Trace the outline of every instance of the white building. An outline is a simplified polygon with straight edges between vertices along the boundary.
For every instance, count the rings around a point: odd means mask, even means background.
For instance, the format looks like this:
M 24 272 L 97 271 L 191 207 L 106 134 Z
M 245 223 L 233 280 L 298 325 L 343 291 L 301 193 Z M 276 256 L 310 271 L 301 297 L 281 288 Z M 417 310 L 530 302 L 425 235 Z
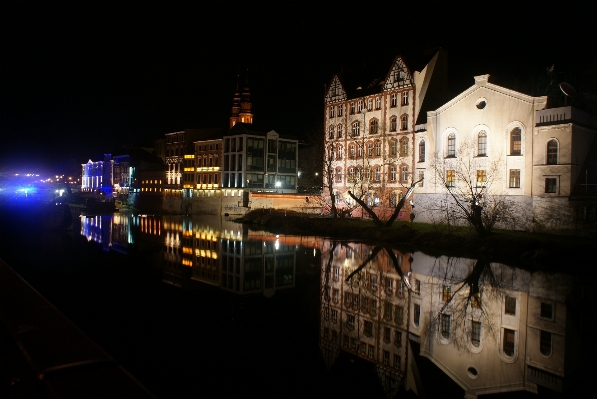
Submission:
M 475 84 L 434 111 L 427 112 L 427 122 L 416 126 L 414 136 L 415 153 L 414 160 L 416 175 L 425 177 L 424 183 L 417 188 L 413 196 L 417 208 L 417 221 L 438 222 L 447 209 L 457 207 L 447 194 L 447 186 L 456 193 L 460 190 L 482 192 L 484 198 L 506 196 L 517 204 L 518 213 L 516 226 L 504 225 L 499 227 L 523 229 L 573 229 L 576 223 L 595 218 L 594 212 L 584 200 L 579 201 L 578 197 L 590 198 L 590 188 L 595 186 L 595 167 L 588 162 L 595 157 L 595 140 L 597 117 L 570 107 L 548 108 L 548 98 L 530 96 L 490 83 L 488 75 L 475 76 Z

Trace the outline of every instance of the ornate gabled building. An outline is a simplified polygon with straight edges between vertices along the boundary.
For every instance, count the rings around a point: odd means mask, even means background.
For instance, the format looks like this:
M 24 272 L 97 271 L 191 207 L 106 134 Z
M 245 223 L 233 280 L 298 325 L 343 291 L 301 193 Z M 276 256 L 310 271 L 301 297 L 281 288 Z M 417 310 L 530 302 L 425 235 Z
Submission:
M 347 74 L 337 74 L 333 76 L 324 98 L 325 106 L 324 126 L 325 130 L 324 195 L 330 197 L 330 188 L 336 193 L 337 208 L 350 208 L 354 201 L 348 194 L 349 190 L 364 199 L 381 216 L 390 211 L 412 182 L 419 176 L 414 175 L 414 133 L 421 111 L 441 102 L 446 96 L 447 53 L 440 49 L 430 54 L 415 58 L 396 56 L 385 76 L 360 76 L 355 78 Z M 407 219 L 410 208 L 406 207 L 402 217 Z

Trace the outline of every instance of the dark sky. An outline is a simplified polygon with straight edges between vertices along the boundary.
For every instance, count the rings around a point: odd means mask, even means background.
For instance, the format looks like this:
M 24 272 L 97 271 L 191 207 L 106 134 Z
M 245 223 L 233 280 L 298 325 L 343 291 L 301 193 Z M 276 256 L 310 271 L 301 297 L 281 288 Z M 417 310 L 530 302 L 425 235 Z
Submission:
M 458 93 L 473 84 L 473 75 L 489 73 L 500 83 L 555 64 L 558 70 L 568 74 L 594 56 L 594 35 L 588 3 L 533 2 L 524 8 L 516 2 L 461 2 L 457 8 L 430 2 L 421 7 L 407 7 L 401 1 L 385 2 L 246 1 L 242 2 L 120 1 L 34 2 L 0 1 L 0 113 L 0 168 L 35 162 L 50 168 L 79 162 L 123 144 L 150 145 L 167 132 L 196 127 L 227 127 L 237 71 L 248 68 L 256 126 L 298 136 L 322 120 L 324 86 L 341 67 L 356 68 L 365 64 L 389 67 L 394 55 L 414 53 L 439 45 L 448 51 L 450 88 Z

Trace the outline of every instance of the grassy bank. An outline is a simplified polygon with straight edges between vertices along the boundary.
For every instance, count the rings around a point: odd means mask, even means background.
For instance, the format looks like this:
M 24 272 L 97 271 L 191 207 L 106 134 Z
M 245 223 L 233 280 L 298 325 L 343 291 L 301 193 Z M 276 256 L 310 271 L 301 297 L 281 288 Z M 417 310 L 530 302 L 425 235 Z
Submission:
M 342 240 L 355 240 L 412 251 L 419 251 L 436 256 L 443 255 L 476 258 L 482 257 L 495 262 L 499 262 L 532 270 L 565 270 L 593 274 L 595 238 L 591 238 L 511 231 L 497 230 L 484 237 L 478 237 L 471 228 L 403 222 L 397 222 L 388 228 L 375 227 L 371 220 L 347 219 L 308 218 L 296 213 L 280 211 L 266 211 L 258 210 L 249 213 L 238 220 L 253 229 L 261 229 L 280 234 L 297 235 L 317 235 Z

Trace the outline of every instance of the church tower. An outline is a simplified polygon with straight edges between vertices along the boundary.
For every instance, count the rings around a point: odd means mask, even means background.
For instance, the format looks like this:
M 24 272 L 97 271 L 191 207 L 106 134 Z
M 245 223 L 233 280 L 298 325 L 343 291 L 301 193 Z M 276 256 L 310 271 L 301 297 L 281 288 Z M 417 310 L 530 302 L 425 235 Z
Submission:
M 248 83 L 248 70 L 247 72 L 244 87 L 241 94 L 239 91 L 239 83 L 238 81 L 239 77 L 237 74 L 237 87 L 233 97 L 232 114 L 230 118 L 230 128 L 232 128 L 235 124 L 239 122 L 243 123 L 252 124 L 253 119 L 253 115 L 251 111 L 252 103 L 251 105 L 250 93 Z

